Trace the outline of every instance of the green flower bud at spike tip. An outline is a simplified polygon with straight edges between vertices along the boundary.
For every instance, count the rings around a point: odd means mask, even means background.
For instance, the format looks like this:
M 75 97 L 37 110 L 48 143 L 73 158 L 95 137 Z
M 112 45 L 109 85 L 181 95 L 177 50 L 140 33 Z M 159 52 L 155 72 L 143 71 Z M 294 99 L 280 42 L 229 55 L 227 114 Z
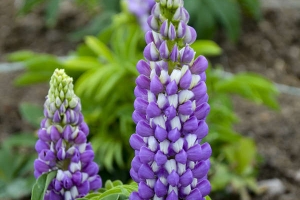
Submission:
M 34 174 L 36 178 L 50 171 L 57 170 L 57 175 L 51 182 L 45 195 L 45 200 L 55 200 L 64 199 L 72 200 L 76 198 L 84 196 L 92 190 L 98 190 L 102 185 L 102 180 L 98 174 L 99 168 L 97 164 L 93 161 L 94 157 L 94 153 L 90 143 L 87 143 L 87 136 L 89 132 L 89 128 L 85 122 L 81 110 L 81 105 L 80 100 L 75 94 L 73 88 L 73 79 L 65 74 L 64 70 L 56 69 L 50 81 L 50 88 L 44 106 L 44 114 L 45 118 L 42 120 L 38 134 L 39 139 L 36 144 L 35 148 L 38 154 L 38 158 L 34 163 Z

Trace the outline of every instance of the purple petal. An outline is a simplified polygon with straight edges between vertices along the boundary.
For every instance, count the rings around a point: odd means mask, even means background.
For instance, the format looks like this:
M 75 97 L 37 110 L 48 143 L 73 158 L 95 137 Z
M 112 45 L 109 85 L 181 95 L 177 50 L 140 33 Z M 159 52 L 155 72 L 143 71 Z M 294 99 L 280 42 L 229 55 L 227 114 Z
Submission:
M 158 125 L 157 124 L 155 131 L 155 137 L 161 142 L 165 140 L 167 138 L 168 132 L 164 129 Z
M 176 187 L 178 185 L 179 181 L 179 176 L 175 170 L 171 170 L 173 171 L 168 175 L 167 180 L 170 185 L 174 187 Z
M 153 135 L 154 134 L 153 130 L 150 126 L 149 124 L 148 124 L 144 121 L 139 121 L 136 127 L 136 133 L 141 136 L 144 137 L 148 137 Z
M 94 154 L 93 150 L 87 150 L 85 151 L 81 154 L 80 159 L 82 163 L 88 163 L 94 160 Z
M 130 175 L 133 180 L 138 183 L 139 183 L 141 179 L 140 178 L 135 170 L 131 168 L 130 171 Z
M 171 61 L 176 62 L 177 62 L 178 57 L 179 53 L 177 45 L 174 45 L 174 46 L 171 52 L 170 57 Z
M 170 52 L 167 45 L 166 41 L 163 41 L 161 45 L 160 46 L 159 50 L 160 56 L 161 58 L 167 60 L 169 57 Z
M 72 173 L 72 180 L 76 186 L 79 186 L 81 184 L 82 178 L 82 173 L 80 171 L 76 171 L 73 175 Z
M 161 179 L 158 179 L 155 184 L 154 188 L 155 194 L 159 197 L 164 197 L 167 193 L 168 192 L 167 187 L 159 180 Z
M 196 165 L 192 171 L 194 178 L 200 179 L 204 177 L 206 175 L 207 175 L 209 168 L 209 167 L 206 163 L 205 161 L 200 161 L 200 162 L 196 164 Z
M 194 188 L 186 198 L 186 200 L 199 200 L 197 199 L 201 200 L 203 199 L 201 198 L 203 198 L 201 193 L 196 187 L 195 190 Z
M 150 66 L 146 61 L 142 60 L 141 60 L 137 63 L 136 67 L 139 73 L 149 77 L 151 72 L 151 70 Z
M 208 114 L 210 110 L 210 107 L 208 103 L 204 102 L 204 103 L 197 107 L 195 111 L 195 115 L 199 121 L 200 120 L 205 119 Z
M 165 199 L 168 200 L 173 200 L 178 199 L 178 195 L 176 194 L 174 190 L 172 190 L 172 192 L 168 194 L 167 198 Z
M 138 192 L 140 197 L 144 199 L 150 199 L 154 196 L 154 192 L 153 189 L 152 189 L 147 185 L 143 182 L 140 182 L 138 186 Z
M 45 142 L 40 139 L 36 142 L 35 149 L 39 154 L 43 149 L 50 149 L 50 148 L 49 144 Z
M 53 125 L 50 130 L 50 136 L 52 141 L 58 141 L 61 137 L 61 135 L 59 131 L 57 130 L 56 126 Z
M 134 111 L 132 115 L 133 122 L 134 121 L 137 125 L 138 122 L 142 120 L 146 120 L 146 119 L 145 115 L 141 115 L 139 112 L 135 111 Z
M 154 43 L 152 42 L 150 43 L 145 47 L 144 52 L 144 56 L 147 60 L 152 61 L 158 61 L 159 59 L 159 52 Z
M 206 85 L 204 81 L 201 81 L 200 83 L 195 86 L 192 90 L 192 92 L 194 93 L 194 97 L 196 101 L 197 100 L 204 96 L 206 94 L 207 90 Z
M 164 165 L 168 159 L 167 160 L 167 156 L 161 151 L 159 149 L 155 155 L 154 159 L 158 166 Z
M 190 87 L 192 80 L 192 75 L 190 71 L 191 70 L 187 70 L 185 74 L 184 74 L 180 80 L 179 84 L 180 86 L 180 88 L 184 89 L 188 89 Z
M 175 156 L 175 160 L 180 163 L 185 164 L 187 163 L 187 153 L 183 150 L 182 150 L 177 154 Z
M 150 87 L 150 91 L 154 93 L 155 94 L 156 94 L 160 93 L 164 91 L 164 87 L 162 83 L 160 81 L 157 75 L 155 75 L 151 80 Z
M 136 171 L 138 171 L 140 167 L 142 164 L 138 156 L 135 156 L 132 161 L 131 164 L 132 168 Z
M 194 112 L 193 108 L 193 104 L 190 100 L 186 102 L 185 103 L 180 105 L 178 109 L 178 112 L 183 115 L 190 115 Z
M 138 76 L 136 80 L 136 82 L 137 86 L 141 88 L 142 89 L 149 89 L 150 87 L 150 79 L 146 76 L 142 74 Z
M 175 106 L 169 106 L 164 112 L 168 120 L 170 120 L 174 118 L 176 116 L 177 112 L 175 108 L 173 107 Z
M 196 134 L 198 139 L 201 139 L 205 137 L 208 133 L 208 126 L 204 120 L 200 120 L 198 124 L 198 126 L 197 130 L 194 131 L 193 134 Z
M 134 101 L 134 106 L 135 110 L 142 114 L 146 114 L 146 110 L 148 105 L 148 102 L 139 97 Z
M 97 174 L 99 170 L 99 169 L 98 165 L 94 162 L 90 162 L 87 166 L 84 167 L 82 171 L 86 173 L 90 176 L 93 176 Z
M 154 172 L 153 172 L 151 167 L 147 164 L 142 164 L 139 169 L 138 172 L 138 176 L 143 179 L 154 179 L 155 177 L 155 176 Z
M 129 200 L 144 200 L 139 196 L 138 192 L 132 192 L 129 197 Z
M 208 180 L 202 180 L 197 186 L 197 187 L 200 191 L 203 197 L 204 197 L 209 194 L 211 190 L 211 186 Z
M 176 36 L 176 31 L 174 26 L 171 22 L 169 27 L 168 34 L 168 38 L 171 40 L 175 40 Z
M 134 150 L 138 150 L 143 146 L 145 146 L 145 142 L 144 142 L 142 137 L 137 134 L 132 134 L 134 135 L 131 135 L 129 142 L 131 146 Z
M 168 139 L 172 141 L 172 142 L 176 142 L 180 137 L 181 135 L 180 131 L 176 128 L 174 130 L 173 128 L 170 132 L 169 130 L 168 137 Z
M 186 31 L 184 38 L 184 42 L 187 44 L 191 44 L 196 40 L 197 34 L 194 28 L 190 26 L 187 26 Z
M 205 143 L 201 145 L 202 153 L 202 160 L 206 160 L 211 156 L 212 152 L 211 145 L 210 147 L 209 143 L 205 142 Z
M 162 24 L 160 28 L 160 33 L 163 37 L 167 37 L 168 35 L 168 20 L 165 20 Z
M 188 170 L 181 176 L 180 177 L 180 184 L 185 187 L 192 183 L 193 179 L 193 175 L 191 170 L 190 169 L 186 169 Z
M 91 181 L 90 182 L 90 190 L 95 190 L 93 191 L 100 189 L 102 186 L 102 180 L 99 175 L 96 175 L 95 179 Z
M 208 62 L 206 58 L 205 57 L 201 55 L 202 56 L 197 57 L 190 68 L 191 72 L 194 74 L 200 74 L 206 70 L 208 66 Z
M 179 51 L 181 52 L 181 62 L 185 64 L 187 64 L 191 63 L 194 58 L 195 54 L 194 50 L 189 46 L 184 47 L 184 50 Z
M 83 182 L 80 186 L 77 186 L 78 192 L 80 195 L 86 195 L 90 190 L 90 185 L 88 181 Z
M 186 121 L 183 125 L 183 130 L 187 132 L 192 132 L 196 130 L 197 130 L 198 126 L 198 122 L 196 117 L 192 116 L 194 117 L 192 117 Z
M 188 159 L 192 161 L 200 161 L 201 159 L 202 150 L 200 144 L 197 144 L 195 145 L 189 149 L 187 151 Z
M 64 130 L 63 133 L 63 137 L 66 141 L 70 141 L 68 140 L 71 139 L 71 136 L 73 132 L 72 133 L 72 129 L 70 125 L 66 125 Z
M 147 163 L 154 160 L 154 158 L 155 154 L 149 149 L 147 147 L 143 146 L 144 147 L 141 147 L 139 154 L 140 161 L 143 163 Z
M 147 108 L 146 112 L 148 117 L 153 118 L 159 116 L 161 114 L 161 110 L 155 102 L 150 102 L 147 107 Z
M 40 128 L 42 129 L 39 129 L 38 133 L 38 137 L 42 140 L 46 142 L 51 141 L 50 135 L 48 134 L 46 129 Z
M 154 17 L 156 16 L 151 15 L 150 17 L 149 15 L 147 22 L 150 28 L 155 31 L 159 31 L 159 27 L 158 20 Z
M 177 84 L 175 80 L 171 81 L 166 87 L 166 92 L 168 95 L 172 95 L 177 93 L 178 89 L 178 88 Z
M 81 144 L 86 142 L 87 140 L 85 133 L 84 133 L 81 131 L 79 131 L 76 138 L 75 137 L 74 143 L 77 144 Z
M 50 167 L 44 162 L 38 159 L 37 158 L 34 162 L 34 166 L 35 170 L 41 173 L 48 172 L 50 169 Z

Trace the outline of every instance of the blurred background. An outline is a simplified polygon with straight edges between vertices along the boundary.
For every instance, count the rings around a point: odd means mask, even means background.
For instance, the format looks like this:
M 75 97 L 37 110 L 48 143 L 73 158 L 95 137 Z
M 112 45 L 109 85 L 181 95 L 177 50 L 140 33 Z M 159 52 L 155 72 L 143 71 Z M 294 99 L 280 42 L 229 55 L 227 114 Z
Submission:
M 137 75 L 134 64 L 141 58 L 144 45 L 143 31 L 134 15 L 128 11 L 126 1 L 109 0 L 0 0 L 0 199 L 29 199 L 32 185 L 35 181 L 33 175 L 33 162 L 37 155 L 34 149 L 39 122 L 43 117 L 43 104 L 49 88 L 48 83 L 54 68 L 65 68 L 68 74 L 74 77 L 76 94 L 82 99 L 84 115 L 91 129 L 90 140 L 97 154 L 96 161 L 100 166 L 103 179 L 120 180 L 127 183 L 130 178 L 128 172 L 132 156 L 132 151 L 128 143 L 129 136 L 134 132 L 134 125 L 131 120 L 134 80 Z M 300 0 L 185 0 L 185 4 L 191 16 L 190 24 L 197 29 L 198 39 L 194 47 L 197 53 L 206 55 L 210 62 L 207 82 L 212 110 L 208 119 L 210 131 L 207 141 L 213 146 L 212 168 L 209 176 L 213 186 L 212 199 L 249 200 L 298 200 L 300 195 L 300 131 L 298 127 L 300 118 Z M 121 91 L 115 95 L 113 91 Z M 124 81 L 129 84 L 123 86 Z

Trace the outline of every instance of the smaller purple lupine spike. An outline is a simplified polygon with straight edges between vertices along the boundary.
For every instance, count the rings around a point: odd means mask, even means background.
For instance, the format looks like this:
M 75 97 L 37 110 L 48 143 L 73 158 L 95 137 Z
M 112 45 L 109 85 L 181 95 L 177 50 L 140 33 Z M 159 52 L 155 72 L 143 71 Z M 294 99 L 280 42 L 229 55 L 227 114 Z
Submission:
M 99 168 L 97 164 L 93 161 L 94 157 L 94 153 L 90 145 L 86 143 L 86 138 L 89 132 L 87 125 L 82 118 L 80 100 L 74 93 L 73 89 L 72 78 L 68 77 L 63 70 L 55 70 L 50 82 L 50 88 L 44 106 L 44 112 L 45 118 L 41 123 L 41 127 L 38 132 L 39 139 L 36 144 L 35 148 L 39 154 L 34 163 L 34 174 L 36 178 L 50 171 L 56 170 L 57 174 L 50 184 L 45 195 L 45 199 L 53 200 L 58 199 L 65 199 L 72 200 L 78 197 L 83 197 L 91 190 L 98 190 L 102 185 L 101 177 L 97 175 Z M 83 172 L 85 175 L 85 182 L 83 182 Z

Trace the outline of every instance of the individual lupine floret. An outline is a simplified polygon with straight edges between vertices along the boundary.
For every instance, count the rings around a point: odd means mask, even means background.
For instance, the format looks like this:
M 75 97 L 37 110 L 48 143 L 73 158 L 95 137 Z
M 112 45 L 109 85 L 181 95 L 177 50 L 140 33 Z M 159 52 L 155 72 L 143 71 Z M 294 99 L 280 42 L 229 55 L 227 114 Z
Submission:
M 134 14 L 138 20 L 141 26 L 145 32 L 149 30 L 150 30 L 150 27 L 148 25 L 147 20 L 151 12 L 151 10 L 154 4 L 155 4 L 155 0 L 127 0 L 128 7 L 130 12 Z
M 144 56 L 147 60 L 141 60 L 136 64 L 139 75 L 136 80 L 135 97 L 133 119 L 136 124 L 136 132 L 130 137 L 130 145 L 135 151 L 135 156 L 132 160 L 130 174 L 134 181 L 138 182 L 138 191 L 131 194 L 130 200 L 166 199 L 171 200 L 175 199 L 198 200 L 203 200 L 205 196 L 209 194 L 211 187 L 207 177 L 210 166 L 211 146 L 207 143 L 201 143 L 202 139 L 208 134 L 208 127 L 205 121 L 210 109 L 205 81 L 206 77 L 205 73 L 208 63 L 204 56 L 200 56 L 195 59 L 195 52 L 189 45 L 195 41 L 196 33 L 194 29 L 187 25 L 190 16 L 183 6 L 183 0 L 157 0 L 152 10 L 152 14 L 148 19 L 148 23 L 152 30 L 146 33 L 145 38 L 147 45 L 144 50 Z
M 38 134 L 39 139 L 36 144 L 35 148 L 38 154 L 38 159 L 35 160 L 34 165 L 35 170 L 34 174 L 37 179 L 41 175 L 50 171 L 57 170 L 57 174 L 50 184 L 45 195 L 45 200 L 72 200 L 78 197 L 82 197 L 92 190 L 98 190 L 102 185 L 102 181 L 98 173 L 99 169 L 98 165 L 94 162 L 94 153 L 90 143 L 87 143 L 87 136 L 89 133 L 89 129 L 83 118 L 81 111 L 81 106 L 80 99 L 74 93 L 72 79 L 65 74 L 64 70 L 60 70 L 56 69 L 50 81 L 50 88 L 44 106 L 44 114 L 45 118 L 42 120 Z

